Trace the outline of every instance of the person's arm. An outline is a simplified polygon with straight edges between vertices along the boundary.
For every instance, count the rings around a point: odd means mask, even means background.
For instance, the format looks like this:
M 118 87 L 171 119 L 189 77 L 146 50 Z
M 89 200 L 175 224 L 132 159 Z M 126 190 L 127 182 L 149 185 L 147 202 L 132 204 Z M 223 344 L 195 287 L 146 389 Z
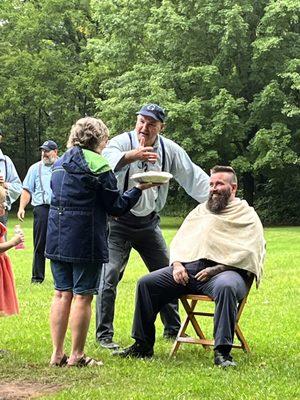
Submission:
M 117 217 L 122 215 L 129 211 L 138 201 L 142 193 L 142 191 L 157 185 L 149 183 L 138 184 L 133 188 L 127 191 L 122 194 L 117 188 L 117 181 L 112 171 L 110 171 L 100 175 L 98 184 L 100 192 L 101 192 L 100 197 L 103 204 L 108 214 Z
M 189 281 L 189 277 L 187 272 L 185 268 L 182 264 L 181 262 L 175 261 L 172 263 L 173 271 L 173 277 L 176 283 L 181 284 L 185 286 L 188 282 Z
M 199 281 L 203 282 L 208 280 L 214 276 L 222 272 L 229 270 L 234 270 L 235 268 L 227 266 L 221 264 L 217 264 L 217 265 L 210 267 L 208 267 L 202 270 L 195 275 L 195 278 Z
M 24 242 L 24 236 L 23 232 L 21 233 L 15 234 L 12 239 L 9 240 L 3 243 L 0 243 L 0 253 L 2 253 L 17 245 L 22 242 Z
M 6 180 L 4 186 L 8 191 L 9 201 L 10 199 L 10 204 L 11 204 L 16 201 L 19 197 L 21 193 L 22 189 L 22 184 L 15 167 L 13 163 L 9 157 L 5 156 L 6 157 L 7 165 L 7 173 Z
M 173 175 L 176 180 L 179 184 L 189 195 L 200 203 L 202 203 L 207 200 L 209 193 L 209 176 L 197 165 L 193 163 L 187 153 L 180 146 L 173 142 L 171 144 L 170 151 L 172 155 L 172 166 L 170 171 Z
M 31 199 L 31 195 L 29 191 L 27 189 L 23 189 L 21 194 L 20 201 L 19 209 L 17 213 L 17 216 L 19 220 L 23 222 L 23 221 L 25 217 L 25 209 Z

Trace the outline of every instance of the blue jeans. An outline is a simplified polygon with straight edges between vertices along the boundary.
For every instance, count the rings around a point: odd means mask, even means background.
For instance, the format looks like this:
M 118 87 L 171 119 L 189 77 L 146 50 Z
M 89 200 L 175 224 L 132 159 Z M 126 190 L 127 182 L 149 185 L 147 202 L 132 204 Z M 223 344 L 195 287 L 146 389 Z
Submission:
M 55 289 L 59 291 L 71 291 L 75 294 L 82 295 L 98 294 L 102 266 L 102 262 L 81 262 L 81 263 L 57 261 L 51 260 L 51 268 L 54 280 Z

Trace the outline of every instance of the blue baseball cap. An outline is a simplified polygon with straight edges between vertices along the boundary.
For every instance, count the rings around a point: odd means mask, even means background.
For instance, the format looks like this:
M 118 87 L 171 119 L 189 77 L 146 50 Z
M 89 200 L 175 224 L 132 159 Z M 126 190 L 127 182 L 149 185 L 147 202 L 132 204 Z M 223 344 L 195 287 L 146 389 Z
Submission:
M 44 142 L 39 148 L 41 150 L 49 151 L 58 149 L 58 145 L 53 141 L 52 140 L 48 140 Z
M 161 122 L 165 122 L 164 121 L 166 117 L 165 111 L 161 107 L 156 104 L 151 103 L 143 106 L 142 107 L 136 114 L 139 115 L 147 116 L 151 117 L 156 120 Z

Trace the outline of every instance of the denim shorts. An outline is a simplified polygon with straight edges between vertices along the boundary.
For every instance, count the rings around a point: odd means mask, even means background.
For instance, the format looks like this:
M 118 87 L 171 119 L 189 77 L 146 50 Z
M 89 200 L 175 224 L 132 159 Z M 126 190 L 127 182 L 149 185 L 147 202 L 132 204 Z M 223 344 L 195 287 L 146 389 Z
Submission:
M 102 262 L 79 262 L 81 263 L 59 261 L 51 260 L 50 265 L 51 263 L 52 276 L 53 274 L 55 289 L 59 291 L 71 291 L 75 294 L 82 295 L 98 294 L 101 274 L 102 266 Z

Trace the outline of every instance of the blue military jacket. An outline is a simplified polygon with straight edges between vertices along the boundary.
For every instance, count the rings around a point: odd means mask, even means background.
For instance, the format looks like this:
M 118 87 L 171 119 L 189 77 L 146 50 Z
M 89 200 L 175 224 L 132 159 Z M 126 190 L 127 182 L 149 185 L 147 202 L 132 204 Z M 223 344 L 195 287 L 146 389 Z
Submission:
M 71 262 L 108 262 L 107 231 L 107 215 L 119 216 L 129 211 L 141 196 L 141 190 L 135 187 L 121 195 L 117 188 L 116 178 L 109 168 L 104 168 L 102 173 L 93 173 L 90 169 L 81 148 L 76 146 L 68 150 L 54 165 L 51 181 L 52 196 L 49 214 L 45 255 L 48 259 Z

